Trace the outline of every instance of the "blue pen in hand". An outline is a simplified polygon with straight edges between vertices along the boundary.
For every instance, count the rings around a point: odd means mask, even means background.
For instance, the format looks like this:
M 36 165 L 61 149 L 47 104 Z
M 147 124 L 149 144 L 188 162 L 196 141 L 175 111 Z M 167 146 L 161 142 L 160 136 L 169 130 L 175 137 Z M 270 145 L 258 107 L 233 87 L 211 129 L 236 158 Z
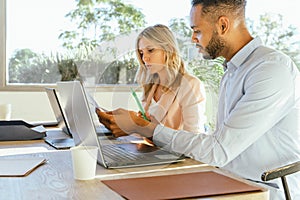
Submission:
M 138 97 L 137 96 L 136 92 L 131 88 L 131 92 L 137 104 L 142 115 L 144 119 L 150 121 L 146 116 L 145 111 Z

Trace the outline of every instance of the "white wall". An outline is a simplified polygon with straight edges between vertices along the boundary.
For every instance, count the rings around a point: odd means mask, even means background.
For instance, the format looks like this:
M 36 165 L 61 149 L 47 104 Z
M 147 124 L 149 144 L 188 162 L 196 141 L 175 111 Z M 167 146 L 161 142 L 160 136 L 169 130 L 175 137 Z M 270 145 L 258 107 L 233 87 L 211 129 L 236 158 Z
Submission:
M 24 120 L 28 122 L 37 121 L 54 121 L 55 117 L 53 113 L 46 93 L 44 92 L 0 92 L 0 104 L 4 104 L 8 103 L 12 105 L 12 110 L 11 119 L 20 119 Z M 109 110 L 121 107 L 129 109 L 137 110 L 137 106 L 135 104 L 129 92 L 99 92 L 96 94 L 92 94 L 95 98 L 98 104 Z

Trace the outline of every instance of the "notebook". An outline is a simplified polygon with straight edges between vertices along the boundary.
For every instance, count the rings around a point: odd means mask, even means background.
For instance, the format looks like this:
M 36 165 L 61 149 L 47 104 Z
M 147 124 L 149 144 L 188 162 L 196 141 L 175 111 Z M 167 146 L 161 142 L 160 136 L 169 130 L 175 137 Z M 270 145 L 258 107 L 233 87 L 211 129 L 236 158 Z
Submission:
M 47 132 L 46 130 L 47 135 L 54 134 L 61 136 L 61 138 L 51 138 L 45 137 L 44 139 L 46 143 L 57 149 L 67 149 L 73 146 L 74 146 L 74 142 L 69 127 L 67 120 L 65 116 L 62 108 L 60 104 L 58 96 L 55 89 L 53 88 L 45 88 L 49 101 L 53 111 L 58 124 L 59 128 L 53 129 L 47 129 Z
M 104 134 L 98 133 L 97 135 L 95 128 L 91 112 L 95 112 L 95 108 L 90 108 L 86 95 L 85 89 L 80 81 L 66 81 L 57 83 L 59 93 L 61 98 L 61 102 L 66 114 L 71 132 L 73 136 L 75 145 L 98 146 L 99 151 L 97 160 L 99 164 L 107 168 L 119 168 L 166 164 L 182 161 L 186 158 L 183 155 L 169 152 L 163 149 L 149 145 L 142 139 L 129 136 L 130 137 L 120 137 L 116 139 L 113 137 L 108 137 Z
M 1 159 L 0 162 L 0 177 L 21 177 L 26 176 L 32 172 L 34 170 L 45 163 L 46 163 L 47 160 L 43 158 L 37 157 L 33 157 L 35 158 L 29 158 L 5 159 Z

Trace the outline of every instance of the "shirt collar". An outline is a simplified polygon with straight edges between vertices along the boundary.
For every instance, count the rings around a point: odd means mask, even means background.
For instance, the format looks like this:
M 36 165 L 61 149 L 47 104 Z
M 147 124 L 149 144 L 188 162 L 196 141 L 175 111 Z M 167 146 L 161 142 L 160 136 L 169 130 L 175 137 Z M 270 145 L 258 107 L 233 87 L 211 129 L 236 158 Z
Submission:
M 262 45 L 262 41 L 260 37 L 256 37 L 247 44 L 233 56 L 231 60 L 227 62 L 227 67 L 229 68 L 233 67 L 237 68 L 243 64 L 244 62 L 256 48 Z

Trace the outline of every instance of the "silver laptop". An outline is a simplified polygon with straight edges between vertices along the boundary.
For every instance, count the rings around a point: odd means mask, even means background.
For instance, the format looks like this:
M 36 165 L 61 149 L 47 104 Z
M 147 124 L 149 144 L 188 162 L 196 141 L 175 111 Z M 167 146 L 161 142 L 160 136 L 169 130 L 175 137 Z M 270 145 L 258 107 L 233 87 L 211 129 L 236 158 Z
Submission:
M 69 123 L 70 129 L 74 139 L 75 145 L 98 146 L 99 151 L 98 156 L 98 163 L 106 168 L 118 168 L 142 166 L 162 164 L 172 163 L 182 161 L 186 158 L 181 154 L 171 153 L 157 147 L 146 144 L 141 137 L 136 138 L 131 136 L 120 137 L 116 139 L 112 137 L 108 137 L 104 134 L 98 133 L 97 135 L 94 125 L 91 110 L 83 85 L 78 81 L 57 82 L 57 84 L 59 93 L 61 98 L 61 102 L 66 114 Z M 96 111 L 92 108 L 92 113 Z
M 58 124 L 58 128 L 51 129 L 47 129 L 46 134 L 50 137 L 45 137 L 44 139 L 46 143 L 57 149 L 67 149 L 73 146 L 74 146 L 74 142 L 68 124 L 67 120 L 65 116 L 62 108 L 60 104 L 58 96 L 55 89 L 53 88 L 45 88 L 51 107 L 53 111 Z M 48 135 L 55 135 L 55 137 L 51 137 Z

